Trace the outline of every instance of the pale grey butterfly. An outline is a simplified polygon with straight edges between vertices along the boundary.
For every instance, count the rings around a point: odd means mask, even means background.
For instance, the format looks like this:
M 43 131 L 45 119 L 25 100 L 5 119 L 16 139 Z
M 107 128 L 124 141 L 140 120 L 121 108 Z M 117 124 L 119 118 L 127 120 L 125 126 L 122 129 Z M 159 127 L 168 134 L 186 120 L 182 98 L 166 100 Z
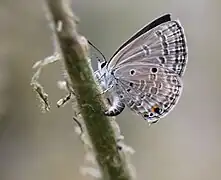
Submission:
M 171 16 L 169 13 L 158 18 L 147 25 L 136 33 L 117 50 L 107 63 L 102 53 L 90 42 L 88 43 L 91 45 L 100 53 L 100 58 L 98 55 L 98 70 L 94 73 L 104 91 L 108 91 L 111 95 L 113 100 L 109 109 L 104 113 L 108 116 L 115 116 L 119 114 L 124 110 L 125 106 L 129 107 L 132 111 L 141 116 L 151 124 L 156 122 L 161 118 L 167 115 L 175 106 L 180 98 L 183 86 L 181 78 L 183 76 L 187 62 L 187 46 L 186 39 L 183 28 L 178 20 L 171 20 Z

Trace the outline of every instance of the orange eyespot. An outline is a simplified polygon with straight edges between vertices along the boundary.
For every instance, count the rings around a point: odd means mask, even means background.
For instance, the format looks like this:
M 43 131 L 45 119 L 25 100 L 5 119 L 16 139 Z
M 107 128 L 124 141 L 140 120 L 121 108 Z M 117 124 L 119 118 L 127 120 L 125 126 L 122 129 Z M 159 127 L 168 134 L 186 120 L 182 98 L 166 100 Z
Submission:
M 156 105 L 154 105 L 153 107 L 152 105 L 151 112 L 155 112 L 155 109 L 159 107 Z
M 150 111 L 155 113 L 160 114 L 160 109 L 158 105 L 154 105 L 151 109 L 152 110 Z

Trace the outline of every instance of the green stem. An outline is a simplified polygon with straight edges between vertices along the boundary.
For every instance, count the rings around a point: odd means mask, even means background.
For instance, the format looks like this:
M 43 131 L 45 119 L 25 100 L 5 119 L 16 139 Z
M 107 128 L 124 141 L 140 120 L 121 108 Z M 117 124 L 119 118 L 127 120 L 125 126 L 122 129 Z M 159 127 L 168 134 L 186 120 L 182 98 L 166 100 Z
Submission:
M 64 59 L 66 71 L 68 72 L 71 82 L 75 86 L 72 88 L 76 91 L 76 96 L 82 117 L 84 121 L 95 153 L 96 159 L 99 165 L 104 180 L 130 180 L 132 179 L 124 158 L 121 156 L 117 147 L 114 131 L 110 123 L 111 119 L 103 115 L 105 106 L 104 101 L 100 95 L 101 93 L 94 79 L 93 72 L 88 61 L 87 50 L 87 41 L 76 32 L 76 18 L 70 8 L 68 3 L 64 0 L 46 0 L 49 12 L 51 15 L 51 20 L 56 28 L 61 23 L 61 29 L 55 31 L 61 51 Z

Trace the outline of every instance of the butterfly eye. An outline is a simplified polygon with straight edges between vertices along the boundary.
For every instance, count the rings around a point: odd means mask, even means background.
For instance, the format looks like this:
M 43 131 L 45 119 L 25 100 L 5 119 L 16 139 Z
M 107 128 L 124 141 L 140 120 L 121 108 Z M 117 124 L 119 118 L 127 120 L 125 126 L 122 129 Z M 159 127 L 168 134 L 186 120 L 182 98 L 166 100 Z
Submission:
M 102 68 L 108 63 L 106 61 L 101 64 L 101 68 Z

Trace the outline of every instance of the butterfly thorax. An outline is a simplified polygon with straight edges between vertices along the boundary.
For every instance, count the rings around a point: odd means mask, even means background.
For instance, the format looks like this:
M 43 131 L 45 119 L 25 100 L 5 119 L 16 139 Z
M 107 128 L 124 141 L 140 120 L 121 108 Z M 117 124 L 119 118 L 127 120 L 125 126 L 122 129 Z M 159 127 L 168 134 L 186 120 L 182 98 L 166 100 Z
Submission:
M 103 91 L 108 91 L 110 90 L 111 92 L 112 87 L 113 89 L 116 84 L 116 80 L 113 73 L 109 71 L 108 70 L 106 67 L 106 66 L 102 68 L 95 72 L 95 76 L 96 78 L 99 82 L 101 86 Z

